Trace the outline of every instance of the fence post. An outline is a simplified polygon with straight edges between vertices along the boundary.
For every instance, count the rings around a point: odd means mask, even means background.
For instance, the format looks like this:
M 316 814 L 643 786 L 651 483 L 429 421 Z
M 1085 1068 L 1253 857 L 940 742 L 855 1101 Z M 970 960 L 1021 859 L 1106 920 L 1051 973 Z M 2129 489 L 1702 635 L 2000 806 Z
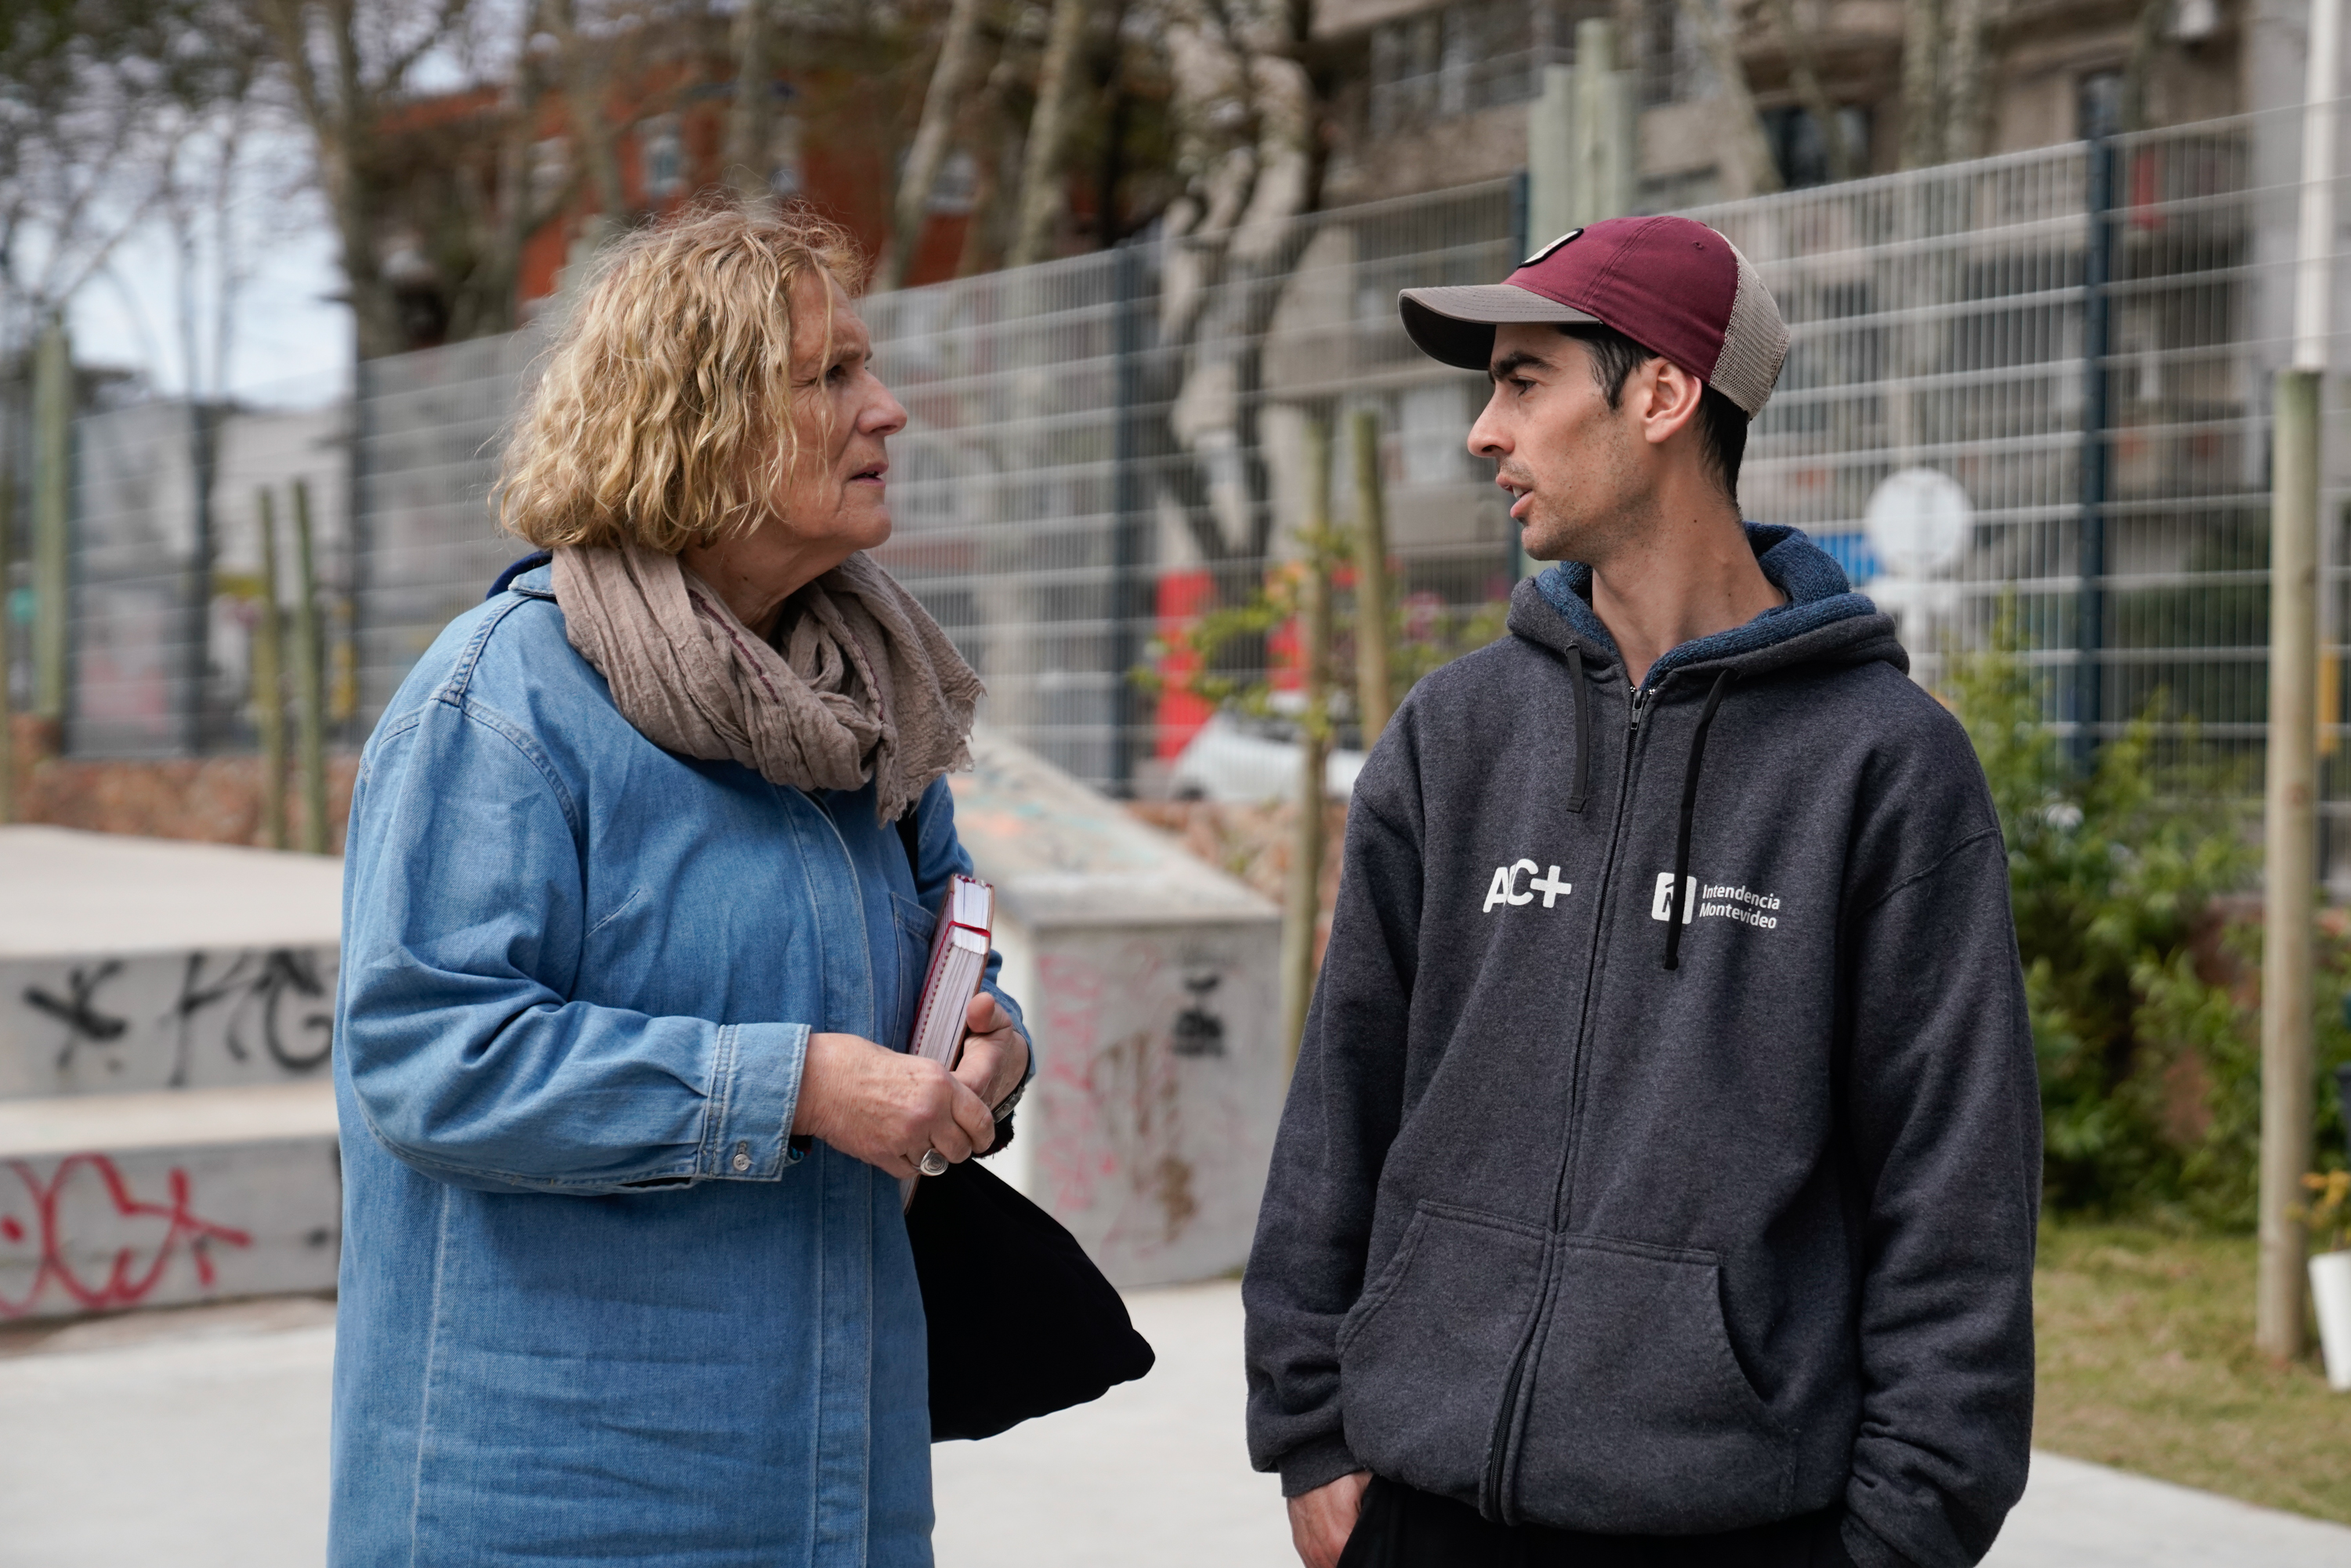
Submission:
M 1510 210 L 1512 231 L 1511 264 L 1515 267 L 1539 242 L 1531 237 L 1534 211 L 1534 174 L 1531 168 L 1517 172 L 1510 185 Z M 1513 583 L 1534 573 L 1533 564 L 1525 552 L 1521 534 L 1515 522 L 1506 516 L 1503 522 L 1505 581 Z M 1567 76 L 1566 68 L 1547 68 L 1545 80 L 1549 82 L 1549 71 L 1555 69 Z M 1531 136 L 1540 120 L 1531 118 Z
M 1515 193 L 1513 263 L 1567 230 L 1575 221 L 1572 214 L 1578 209 L 1576 72 L 1571 66 L 1546 63 L 1539 68 L 1538 92 L 1527 106 L 1528 162 Z
M 298 477 L 293 482 L 296 584 L 294 656 L 296 681 L 298 764 L 304 809 L 300 847 L 306 853 L 329 853 L 323 741 L 325 727 L 322 653 L 309 498 L 307 481 Z
M 1140 657 L 1141 591 L 1137 580 L 1142 553 L 1143 489 L 1137 461 L 1136 406 L 1138 402 L 1142 329 L 1139 246 L 1131 238 L 1117 245 L 1114 262 L 1114 385 L 1112 611 L 1113 622 L 1113 793 L 1122 797 L 1133 796 L 1139 698 L 1134 674 Z
M 1631 72 L 1618 70 L 1616 23 L 1605 18 L 1586 18 L 1577 22 L 1574 99 L 1575 201 L 1562 230 L 1629 213 L 1635 202 L 1637 94 Z M 1542 244 L 1553 235 L 1544 235 L 1534 243 Z
M 256 489 L 261 591 L 255 625 L 251 675 L 256 725 L 262 749 L 261 800 L 265 837 L 270 848 L 282 851 L 288 847 L 286 806 L 286 747 L 283 682 L 283 617 L 280 603 L 273 497 L 267 486 Z
M 67 710 L 69 564 L 68 549 L 73 388 L 69 341 L 61 320 L 52 320 L 43 332 L 37 350 L 34 382 L 34 509 L 33 570 L 35 599 L 33 712 L 45 721 L 61 722 Z
M 13 671 L 14 636 L 12 553 L 14 546 L 16 477 L 11 433 L 0 423 L 0 824 L 16 820 Z
M 1290 1066 L 1295 1067 L 1315 977 L 1315 940 L 1319 931 L 1321 883 L 1324 850 L 1323 816 L 1324 778 L 1329 739 L 1327 680 L 1332 623 L 1328 549 L 1330 523 L 1330 428 L 1323 416 L 1315 413 L 1305 419 L 1301 439 L 1306 465 L 1306 512 L 1298 610 L 1299 653 L 1305 707 L 1301 716 L 1297 811 L 1282 928 L 1281 980 L 1284 1043 Z
M 2102 134 L 2089 141 L 2086 155 L 2088 223 L 2084 264 L 2083 410 L 2080 456 L 2080 518 L 2078 530 L 2074 752 L 2085 767 L 2098 748 L 2097 728 L 2103 718 L 2104 579 L 2105 564 L 2105 508 L 2109 485 L 2107 357 L 2110 344 L 2113 226 L 2111 219 L 2117 154 L 2109 139 Z
M 1355 536 L 1357 701 L 1364 748 L 1368 751 L 1376 741 L 1393 710 L 1388 627 L 1387 535 L 1380 461 L 1378 415 L 1371 409 L 1360 409 L 1352 417 L 1353 469 L 1357 509 Z

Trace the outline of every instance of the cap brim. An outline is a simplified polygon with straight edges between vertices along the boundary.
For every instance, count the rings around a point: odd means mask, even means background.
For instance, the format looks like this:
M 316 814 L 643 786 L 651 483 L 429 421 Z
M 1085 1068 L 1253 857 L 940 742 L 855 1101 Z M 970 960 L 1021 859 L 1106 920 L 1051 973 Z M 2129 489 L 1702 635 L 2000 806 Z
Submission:
M 1598 324 L 1599 318 L 1532 291 L 1507 284 L 1435 287 L 1400 290 L 1398 307 L 1404 326 L 1417 348 L 1442 362 L 1483 372 L 1490 365 L 1494 327 L 1503 324 Z

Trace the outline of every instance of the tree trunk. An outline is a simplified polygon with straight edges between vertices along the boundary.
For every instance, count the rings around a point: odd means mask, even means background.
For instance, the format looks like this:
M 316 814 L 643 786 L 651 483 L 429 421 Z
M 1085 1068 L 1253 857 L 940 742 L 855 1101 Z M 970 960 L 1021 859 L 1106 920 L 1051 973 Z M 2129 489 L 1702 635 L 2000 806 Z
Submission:
M 349 300 L 354 315 L 357 355 L 364 361 L 403 350 L 396 301 L 384 277 L 375 229 L 383 194 L 371 174 L 376 151 L 373 141 L 385 97 L 399 91 L 410 68 L 458 26 L 462 8 L 455 0 L 443 0 L 424 31 L 408 41 L 401 55 L 381 70 L 381 80 L 371 84 L 362 65 L 358 7 L 350 0 L 322 6 L 329 57 L 322 60 L 315 47 L 310 7 L 304 0 L 258 0 L 257 12 L 293 89 L 297 106 L 314 139 L 319 179 L 333 217 Z
M 770 0 L 741 0 L 730 34 L 734 69 L 733 92 L 726 119 L 723 154 L 726 182 L 746 200 L 762 200 L 772 196 L 769 164 L 771 112 Z
M 934 71 L 925 97 L 915 138 L 908 153 L 896 194 L 891 235 L 876 274 L 875 287 L 885 290 L 903 286 L 920 240 L 931 192 L 945 161 L 959 103 L 977 53 L 981 0 L 953 0 Z
M 2135 22 L 2123 77 L 2118 131 L 2127 133 L 2146 129 L 2148 120 L 2148 84 L 2161 40 L 2163 24 L 2172 12 L 2172 0 L 2146 0 Z
M 1782 183 L 1755 110 L 1751 91 L 1729 20 L 1717 7 L 1715 0 L 1678 0 L 1683 13 L 1695 29 L 1715 75 L 1728 135 L 1747 181 L 1746 194 L 1771 193 L 1782 188 Z
M 1045 258 L 1065 203 L 1061 167 L 1074 99 L 1074 78 L 1092 7 L 1088 0 L 1054 0 L 1048 42 L 1040 68 L 1037 94 L 1027 141 L 1019 201 L 1019 217 L 1007 265 L 1017 268 Z
M 1838 110 L 1818 78 L 1810 35 L 1799 26 L 1792 0 L 1768 0 L 1770 13 L 1788 56 L 1791 81 L 1806 110 L 1821 129 L 1831 181 L 1841 182 L 1853 178 L 1858 172 Z
M 1949 0 L 1951 36 L 1949 48 L 1948 99 L 1945 108 L 1943 153 L 1945 161 L 1962 161 L 1984 156 L 1987 141 L 1989 69 L 1987 34 L 1991 8 L 1990 0 Z M 2168 0 L 2158 0 L 2158 4 L 2168 7 Z
M 1903 0 L 1904 41 L 1901 73 L 1902 122 L 1899 165 L 1906 170 L 1929 166 L 1940 160 L 1944 144 L 1942 98 L 1937 68 L 1943 43 L 1942 0 Z
M 619 152 L 620 129 L 611 118 L 608 62 L 603 53 L 580 36 L 573 0 L 547 0 L 547 21 L 557 40 L 567 108 L 608 234 L 627 227 L 632 216 L 622 176 Z M 756 14 L 763 7 L 747 0 L 742 16 Z M 758 149 L 766 155 L 764 132 Z

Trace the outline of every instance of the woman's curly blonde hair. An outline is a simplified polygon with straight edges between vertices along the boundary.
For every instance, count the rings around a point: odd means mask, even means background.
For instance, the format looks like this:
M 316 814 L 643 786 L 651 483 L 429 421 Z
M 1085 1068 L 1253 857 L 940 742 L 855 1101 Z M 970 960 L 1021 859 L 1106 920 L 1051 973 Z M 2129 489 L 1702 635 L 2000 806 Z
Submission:
M 791 357 L 794 291 L 804 280 L 831 277 L 853 294 L 865 275 L 862 253 L 844 229 L 799 207 L 712 205 L 630 236 L 610 251 L 549 350 L 540 379 L 513 428 L 500 461 L 496 503 L 504 528 L 538 548 L 639 546 L 669 554 L 757 525 L 798 456 Z

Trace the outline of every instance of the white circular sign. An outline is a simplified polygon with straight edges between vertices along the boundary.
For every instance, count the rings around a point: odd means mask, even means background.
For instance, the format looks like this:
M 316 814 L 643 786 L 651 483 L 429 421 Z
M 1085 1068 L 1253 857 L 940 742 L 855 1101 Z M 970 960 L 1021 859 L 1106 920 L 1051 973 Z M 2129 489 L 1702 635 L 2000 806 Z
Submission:
M 1969 541 L 1973 509 L 1964 489 L 1946 473 L 1928 467 L 1910 467 L 1890 474 L 1876 489 L 1866 506 L 1864 522 L 1865 534 L 1883 571 L 1896 577 L 1928 578 L 1947 571 L 1958 562 Z

